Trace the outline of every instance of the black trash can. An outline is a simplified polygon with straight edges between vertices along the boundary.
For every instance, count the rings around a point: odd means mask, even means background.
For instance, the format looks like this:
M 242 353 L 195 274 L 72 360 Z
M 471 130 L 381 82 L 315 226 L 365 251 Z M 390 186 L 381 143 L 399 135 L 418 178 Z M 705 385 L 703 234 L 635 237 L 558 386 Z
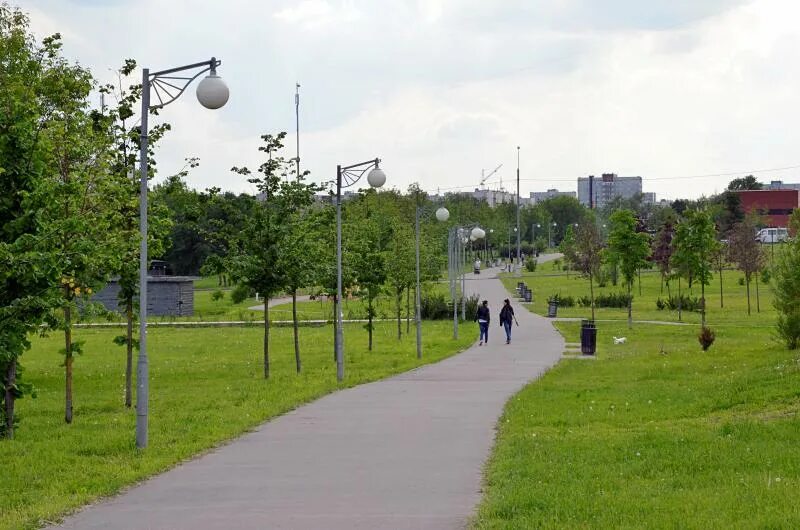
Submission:
M 585 355 L 594 355 L 596 351 L 596 345 L 597 329 L 593 320 L 582 320 L 581 329 L 581 352 Z
M 532 301 L 532 292 L 530 289 L 526 289 L 524 293 L 524 301 L 527 303 L 531 303 Z
M 558 303 L 554 301 L 550 301 L 548 304 L 548 310 L 547 317 L 551 318 L 555 318 L 557 315 Z

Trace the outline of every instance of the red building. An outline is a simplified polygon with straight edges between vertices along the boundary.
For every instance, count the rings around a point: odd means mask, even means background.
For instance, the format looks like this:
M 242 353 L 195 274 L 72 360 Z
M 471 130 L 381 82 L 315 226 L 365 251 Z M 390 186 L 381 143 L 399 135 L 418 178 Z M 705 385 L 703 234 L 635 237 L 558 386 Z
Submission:
M 800 207 L 800 190 L 792 189 L 777 189 L 775 190 L 747 190 L 738 192 L 741 202 L 741 207 L 745 213 L 749 213 L 755 210 L 760 214 L 765 216 L 768 226 L 773 227 L 788 227 L 789 217 L 794 209 Z

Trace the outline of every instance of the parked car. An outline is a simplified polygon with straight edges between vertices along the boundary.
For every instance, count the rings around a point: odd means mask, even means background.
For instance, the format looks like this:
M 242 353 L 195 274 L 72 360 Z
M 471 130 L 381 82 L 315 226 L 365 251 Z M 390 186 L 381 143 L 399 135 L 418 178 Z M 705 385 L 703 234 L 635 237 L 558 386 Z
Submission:
M 787 241 L 789 238 L 788 228 L 766 228 L 758 231 L 756 235 L 756 240 L 762 243 L 778 243 Z

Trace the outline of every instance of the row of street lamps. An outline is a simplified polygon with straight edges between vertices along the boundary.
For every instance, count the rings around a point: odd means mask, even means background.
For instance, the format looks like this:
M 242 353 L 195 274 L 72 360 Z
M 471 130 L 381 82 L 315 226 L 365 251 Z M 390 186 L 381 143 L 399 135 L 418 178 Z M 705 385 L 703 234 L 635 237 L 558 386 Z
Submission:
M 137 392 L 136 447 L 145 448 L 148 443 L 149 375 L 147 344 L 147 318 L 148 222 L 147 214 L 148 178 L 148 117 L 150 112 L 168 105 L 181 96 L 192 82 L 204 73 L 208 73 L 196 87 L 196 96 L 201 105 L 209 109 L 219 109 L 227 103 L 229 96 L 229 89 L 216 71 L 221 61 L 213 57 L 209 60 L 154 72 L 143 68 L 140 140 L 140 288 L 139 303 L 140 333 L 137 363 Z M 374 188 L 381 188 L 386 182 L 386 175 L 380 167 L 380 159 L 376 159 L 345 166 L 338 165 L 336 178 L 337 290 L 335 301 L 335 356 L 337 368 L 337 380 L 342 382 L 344 375 L 344 360 L 342 294 L 342 226 L 341 215 L 342 189 L 354 186 L 366 173 L 368 184 Z M 421 359 L 422 351 L 420 280 L 420 223 L 425 213 L 419 204 L 416 210 L 416 315 L 417 357 Z M 454 230 L 462 247 L 470 239 L 475 240 L 485 237 L 485 232 L 475 225 L 467 238 L 464 227 Z M 446 208 L 440 207 L 435 212 L 436 219 L 441 222 L 448 221 L 450 214 Z M 158 102 L 151 101 L 151 90 Z M 457 338 L 457 320 L 453 333 Z M 464 309 L 462 295 L 462 314 Z M 454 318 L 458 315 L 454 309 Z

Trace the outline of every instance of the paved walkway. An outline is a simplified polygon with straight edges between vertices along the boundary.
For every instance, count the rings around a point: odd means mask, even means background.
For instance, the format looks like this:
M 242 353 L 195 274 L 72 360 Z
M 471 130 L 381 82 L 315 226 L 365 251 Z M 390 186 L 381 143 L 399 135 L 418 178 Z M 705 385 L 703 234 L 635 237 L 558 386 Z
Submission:
M 505 345 L 498 322 L 492 322 L 489 346 L 472 346 L 467 351 L 438 363 L 385 380 L 333 393 L 265 424 L 229 444 L 149 480 L 123 494 L 88 508 L 67 520 L 61 528 L 82 529 L 448 529 L 464 528 L 481 497 L 482 468 L 493 444 L 496 422 L 507 400 L 525 384 L 558 362 L 565 345 L 547 320 L 533 315 L 516 305 L 520 327 L 515 327 L 512 345 Z M 494 321 L 507 294 L 491 269 L 467 282 L 468 289 L 489 301 Z

